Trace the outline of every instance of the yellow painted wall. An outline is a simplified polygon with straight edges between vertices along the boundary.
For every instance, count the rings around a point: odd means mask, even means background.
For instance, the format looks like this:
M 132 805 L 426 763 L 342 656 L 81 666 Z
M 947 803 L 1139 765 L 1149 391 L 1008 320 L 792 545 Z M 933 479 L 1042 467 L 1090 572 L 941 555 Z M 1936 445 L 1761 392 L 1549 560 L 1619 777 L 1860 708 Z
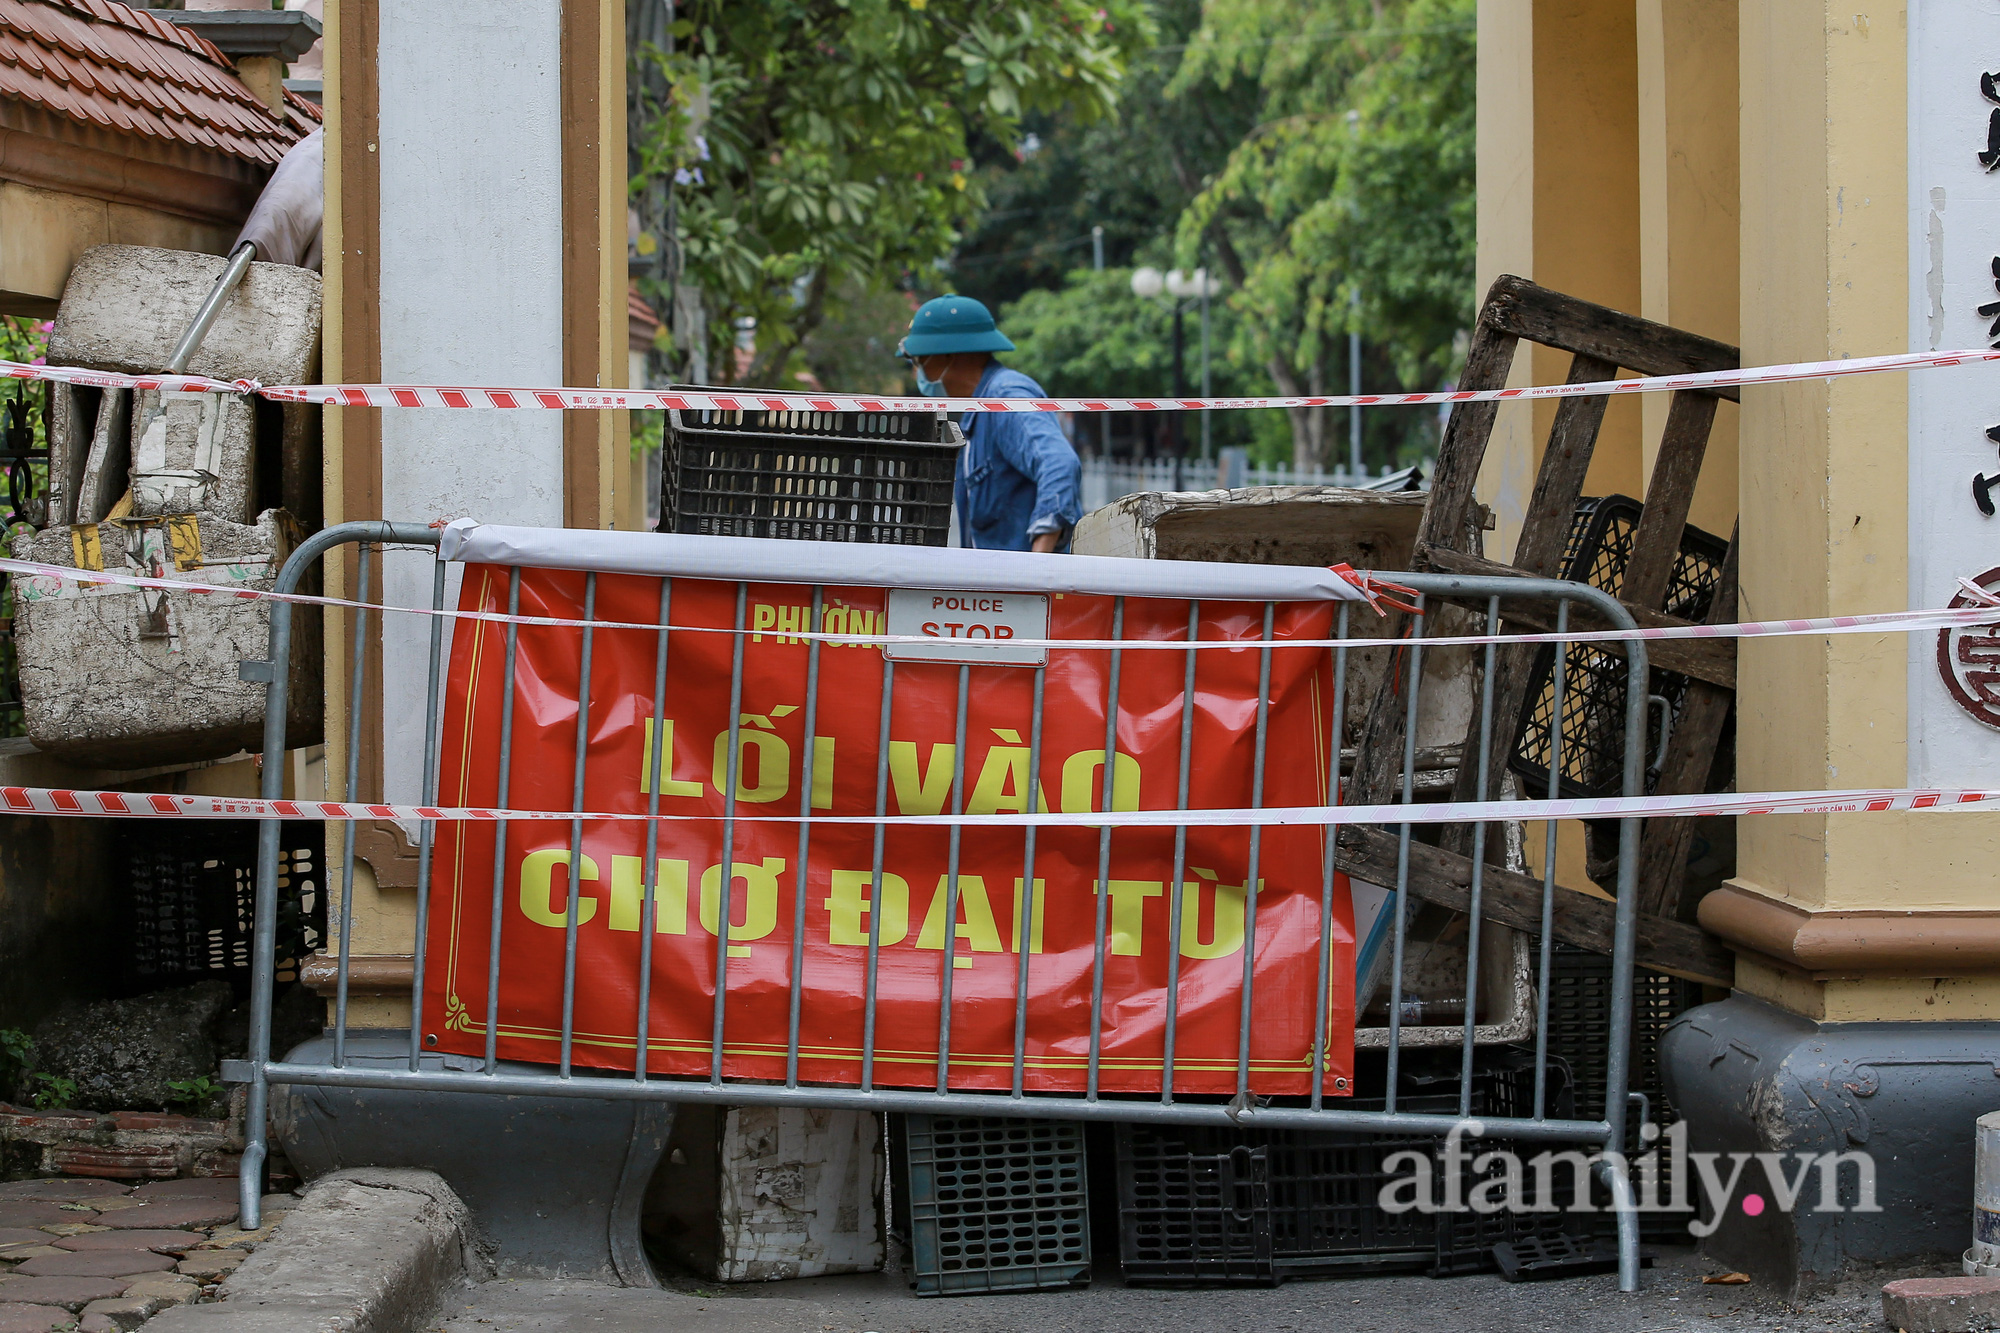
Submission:
M 1907 340 L 1906 56 L 1899 10 L 1875 16 L 1790 0 L 1759 0 L 1742 6 L 1742 304 L 1745 359 L 1751 363 L 1866 356 L 1902 350 Z M 1743 609 L 1745 616 L 1824 615 L 1902 606 L 1907 595 L 1907 400 L 1903 376 L 1881 376 L 1764 388 L 1745 394 L 1740 490 L 1743 513 Z M 1740 787 L 1762 789 L 1901 784 L 1905 777 L 1906 676 L 1901 636 L 1745 641 L 1741 651 L 1738 746 Z M 1739 821 L 1739 877 L 1760 890 L 1812 907 L 1893 906 L 1904 883 L 1938 883 L 1934 836 L 1911 839 L 1897 821 L 1790 817 Z
M 1512 272 L 1554 289 L 1636 314 L 1641 306 L 1637 62 L 1637 25 L 1631 8 L 1594 0 L 1482 0 L 1479 6 L 1478 247 L 1475 276 L 1481 294 L 1498 274 Z M 1488 555 L 1510 556 L 1554 412 L 1553 403 L 1502 408 L 1482 469 L 1478 497 L 1495 511 L 1496 528 L 1487 538 Z M 1611 403 L 1586 484 L 1587 494 L 1641 494 L 1640 407 L 1633 400 Z M 1568 374 L 1569 355 L 1536 347 L 1516 358 L 1514 383 L 1559 382 Z
M 1636 0 L 1642 316 L 1734 345 L 1739 339 L 1739 263 L 1738 0 Z M 1737 516 L 1738 408 L 1720 403 L 1690 514 L 1691 523 L 1726 539 Z M 1650 478 L 1670 400 L 1663 394 L 1642 397 L 1644 475 Z
M 236 231 L 144 208 L 37 188 L 11 180 L 0 185 L 0 298 L 0 313 L 51 319 L 72 266 L 83 251 L 100 244 L 124 244 L 224 254 Z
M 1642 308 L 1638 60 L 1639 26 L 1632 8 L 1590 0 L 1481 0 L 1478 10 L 1477 283 L 1481 295 L 1501 273 L 1514 273 L 1556 290 L 1637 314 Z M 1506 560 L 1513 550 L 1556 408 L 1550 403 L 1502 406 L 1482 466 L 1477 494 L 1493 511 L 1495 527 L 1486 537 L 1487 555 Z M 1584 493 L 1641 495 L 1647 454 L 1641 443 L 1641 405 L 1629 398 L 1609 404 Z M 1523 344 L 1509 382 L 1516 384 L 1561 382 L 1569 373 L 1569 354 Z M 1580 828 L 1561 830 L 1557 878 L 1568 886 L 1587 888 Z M 1544 839 L 1539 826 L 1530 826 L 1526 839 L 1531 862 L 1539 866 Z

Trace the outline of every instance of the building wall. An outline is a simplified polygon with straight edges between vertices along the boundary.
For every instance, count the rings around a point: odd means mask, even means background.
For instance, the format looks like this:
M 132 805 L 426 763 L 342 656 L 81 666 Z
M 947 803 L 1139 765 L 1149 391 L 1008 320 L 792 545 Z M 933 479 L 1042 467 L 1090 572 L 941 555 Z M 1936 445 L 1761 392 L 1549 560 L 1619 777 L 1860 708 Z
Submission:
M 614 0 L 535 0 L 481 7 L 327 0 L 326 99 L 328 117 L 327 370 L 329 380 L 624 387 L 627 365 L 624 254 L 624 63 L 622 9 Z M 462 517 L 545 526 L 612 526 L 624 503 L 625 414 L 328 409 L 326 506 L 330 522 L 374 518 L 423 523 Z M 429 624 L 394 616 L 365 639 L 367 678 L 357 759 L 359 792 L 407 801 L 421 792 Z M 357 954 L 408 955 L 415 933 L 409 862 L 390 874 L 387 856 L 356 862 L 354 949 Z M 328 766 L 336 792 L 345 784 L 350 628 L 328 635 Z M 396 553 L 376 563 L 370 597 L 423 606 L 432 600 L 432 561 L 423 553 Z M 406 994 L 362 1001 L 354 1021 L 388 1020 L 407 1011 Z M 359 586 L 352 554 L 329 566 L 331 583 L 344 593 Z M 336 834 L 329 849 L 337 894 L 343 839 Z M 364 847 L 394 834 L 364 831 Z

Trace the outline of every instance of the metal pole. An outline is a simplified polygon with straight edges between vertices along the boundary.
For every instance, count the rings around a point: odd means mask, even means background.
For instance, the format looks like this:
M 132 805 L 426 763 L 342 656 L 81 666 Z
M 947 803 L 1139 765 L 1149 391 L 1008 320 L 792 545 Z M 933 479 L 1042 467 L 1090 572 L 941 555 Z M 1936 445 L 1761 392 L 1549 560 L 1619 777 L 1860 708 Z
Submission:
M 267 1109 L 271 1058 L 271 1009 L 275 984 L 276 899 L 282 820 L 260 820 L 252 934 L 250 1015 L 248 1041 L 249 1082 L 246 1095 L 245 1146 L 239 1169 L 239 1226 L 245 1231 L 259 1228 L 264 1167 L 268 1151 Z M 272 605 L 269 657 L 262 666 L 267 683 L 260 796 L 276 801 L 284 796 L 287 706 L 291 652 L 291 603 L 280 601 Z M 399 542 L 435 546 L 438 532 L 421 526 L 380 523 L 354 523 L 325 528 L 296 547 L 280 571 L 274 592 L 294 593 L 304 575 L 328 549 L 345 542 Z
M 1172 350 L 1172 391 L 1175 398 L 1185 397 L 1184 352 L 1184 317 L 1185 301 L 1173 298 Z M 1175 464 L 1175 490 L 1180 490 L 1181 461 L 1185 454 L 1185 435 L 1181 412 L 1175 412 L 1169 421 Z
M 1092 229 L 1093 259 L 1093 267 L 1095 272 L 1101 273 L 1104 269 L 1103 227 L 1095 224 Z M 1110 419 L 1108 413 L 1099 413 L 1098 417 L 1100 424 L 1100 456 L 1108 458 L 1111 452 Z
M 1200 392 L 1204 398 L 1212 395 L 1210 351 L 1210 301 L 1211 280 L 1204 268 L 1200 273 Z M 1201 412 L 1201 457 L 1205 460 L 1212 457 L 1211 411 L 1205 407 Z
M 1354 480 L 1358 481 L 1363 476 L 1361 408 L 1357 405 L 1349 407 L 1349 468 Z M 1357 396 L 1361 395 L 1361 340 L 1358 330 L 1349 332 L 1349 347 L 1350 394 Z M 1358 289 L 1350 292 L 1350 310 L 1358 310 L 1359 299 Z

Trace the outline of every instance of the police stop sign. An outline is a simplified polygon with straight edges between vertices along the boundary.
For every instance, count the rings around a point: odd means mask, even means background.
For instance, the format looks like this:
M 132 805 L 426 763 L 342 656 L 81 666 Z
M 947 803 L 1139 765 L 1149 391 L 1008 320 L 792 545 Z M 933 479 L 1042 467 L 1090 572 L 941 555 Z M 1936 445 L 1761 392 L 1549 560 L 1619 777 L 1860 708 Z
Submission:
M 1047 640 L 1049 613 L 1047 595 L 891 588 L 888 595 L 886 633 L 893 636 L 921 636 L 937 643 L 900 642 L 886 645 L 890 660 L 1037 666 L 1047 665 L 1047 648 L 1008 643 L 1012 640 Z

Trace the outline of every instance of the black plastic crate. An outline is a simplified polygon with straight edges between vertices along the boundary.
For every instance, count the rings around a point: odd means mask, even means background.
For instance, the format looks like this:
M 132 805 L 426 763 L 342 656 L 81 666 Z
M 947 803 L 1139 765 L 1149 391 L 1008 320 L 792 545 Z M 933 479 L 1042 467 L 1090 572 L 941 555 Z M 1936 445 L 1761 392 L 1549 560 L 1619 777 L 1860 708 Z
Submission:
M 911 1115 L 904 1117 L 905 1200 L 912 1285 L 918 1295 L 1011 1291 L 1082 1286 L 1089 1284 L 1091 1265 L 1083 1125 L 1077 1121 Z
M 173 825 L 162 822 L 135 826 L 120 836 L 118 853 L 131 895 L 127 962 L 132 981 L 148 988 L 220 975 L 246 991 L 249 979 L 258 835 L 257 822 L 228 820 Z M 286 821 L 280 841 L 276 956 L 278 981 L 295 980 L 298 961 L 322 946 L 327 934 L 323 868 L 324 824 L 316 821 Z
M 1567 1223 L 1563 1215 L 1390 1212 L 1380 1206 L 1382 1188 L 1405 1174 L 1385 1169 L 1394 1154 L 1409 1150 L 1437 1154 L 1438 1139 L 1363 1132 L 1228 1129 L 1206 1126 L 1120 1124 L 1117 1129 L 1121 1254 L 1126 1282 L 1136 1285 L 1268 1285 L 1292 1277 L 1427 1272 L 1437 1275 L 1481 1270 L 1491 1265 L 1491 1247 L 1500 1241 L 1555 1232 Z M 1471 1099 L 1473 1115 L 1527 1116 L 1532 1113 L 1533 1062 L 1516 1052 L 1482 1052 Z M 1459 1110 L 1455 1051 L 1449 1075 L 1407 1077 L 1398 1110 L 1448 1115 Z M 1552 1065 L 1547 1104 L 1550 1116 L 1569 1115 L 1568 1072 Z M 1473 1155 L 1507 1144 L 1497 1138 L 1461 1140 Z M 1345 1105 L 1356 1110 L 1382 1110 L 1381 1099 L 1358 1098 Z
M 1627 660 L 1621 644 L 1566 644 L 1559 791 L 1566 799 L 1622 795 Z M 1623 495 L 1580 500 L 1566 542 L 1562 577 L 1618 595 L 1643 511 L 1642 503 Z M 1556 645 L 1548 645 L 1535 657 L 1511 768 L 1526 781 L 1526 794 L 1538 800 L 1547 794 L 1555 706 L 1553 682 Z M 1662 609 L 1667 615 L 1697 623 L 1706 617 L 1718 584 L 1728 541 L 1689 525 L 1685 529 Z M 1678 719 L 1689 680 L 1683 674 L 1653 669 L 1649 677 L 1649 693 L 1666 698 L 1671 716 Z M 1710 775 L 1711 786 L 1725 785 L 1732 774 L 1727 736 Z M 1647 756 L 1659 753 L 1661 709 L 1647 706 Z M 1654 790 L 1658 774 L 1647 772 L 1646 792 Z
M 1560 941 L 1553 946 L 1549 992 L 1548 1046 L 1551 1056 L 1561 1058 L 1573 1072 L 1576 1088 L 1576 1114 L 1589 1120 L 1603 1116 L 1611 993 L 1610 958 Z M 1633 979 L 1633 1022 L 1628 1090 L 1646 1094 L 1649 1122 L 1663 1133 L 1677 1115 L 1666 1095 L 1659 1060 L 1660 1037 L 1679 1015 L 1702 1002 L 1700 984 L 1637 968 Z M 1625 1152 L 1634 1165 L 1650 1149 L 1660 1147 L 1658 1197 L 1662 1204 L 1673 1196 L 1670 1159 L 1662 1139 L 1642 1145 L 1637 1107 L 1628 1111 Z M 1649 1241 L 1687 1244 L 1686 1224 L 1694 1214 L 1687 1211 L 1641 1213 L 1642 1236 Z M 1602 1216 L 1599 1224 L 1608 1228 L 1611 1219 Z
M 965 441 L 956 424 L 941 413 L 746 411 L 699 410 L 669 412 L 662 472 L 661 532 L 931 546 L 947 545 L 956 463 Z
M 1440 1277 L 1487 1271 L 1497 1266 L 1492 1253 L 1496 1244 L 1546 1240 L 1589 1229 L 1589 1216 L 1572 1212 L 1569 1205 L 1578 1202 L 1570 1172 L 1558 1171 L 1551 1178 L 1551 1189 L 1568 1188 L 1571 1192 L 1555 1200 L 1556 1212 L 1515 1211 L 1511 1208 L 1485 1214 L 1468 1209 L 1435 1213 L 1436 1252 L 1430 1275 Z M 1474 1115 L 1528 1119 L 1534 1112 L 1534 1076 L 1532 1056 L 1505 1050 L 1484 1078 L 1475 1084 Z M 1548 1118 L 1572 1118 L 1577 1110 L 1572 1070 L 1551 1048 L 1543 1105 Z M 1474 1158 L 1497 1148 L 1512 1153 L 1524 1163 L 1542 1151 L 1577 1150 L 1588 1156 L 1593 1150 L 1588 1145 L 1553 1143 L 1516 1143 L 1497 1137 L 1461 1140 L 1462 1150 Z M 1462 1167 L 1461 1198 L 1467 1201 L 1483 1182 L 1505 1176 L 1505 1162 L 1493 1162 L 1482 1173 L 1469 1161 Z M 1522 1184 L 1531 1196 L 1523 1204 L 1544 1202 L 1532 1197 L 1537 1181 L 1531 1172 L 1524 1174 Z M 1443 1173 L 1437 1175 L 1442 1190 Z

